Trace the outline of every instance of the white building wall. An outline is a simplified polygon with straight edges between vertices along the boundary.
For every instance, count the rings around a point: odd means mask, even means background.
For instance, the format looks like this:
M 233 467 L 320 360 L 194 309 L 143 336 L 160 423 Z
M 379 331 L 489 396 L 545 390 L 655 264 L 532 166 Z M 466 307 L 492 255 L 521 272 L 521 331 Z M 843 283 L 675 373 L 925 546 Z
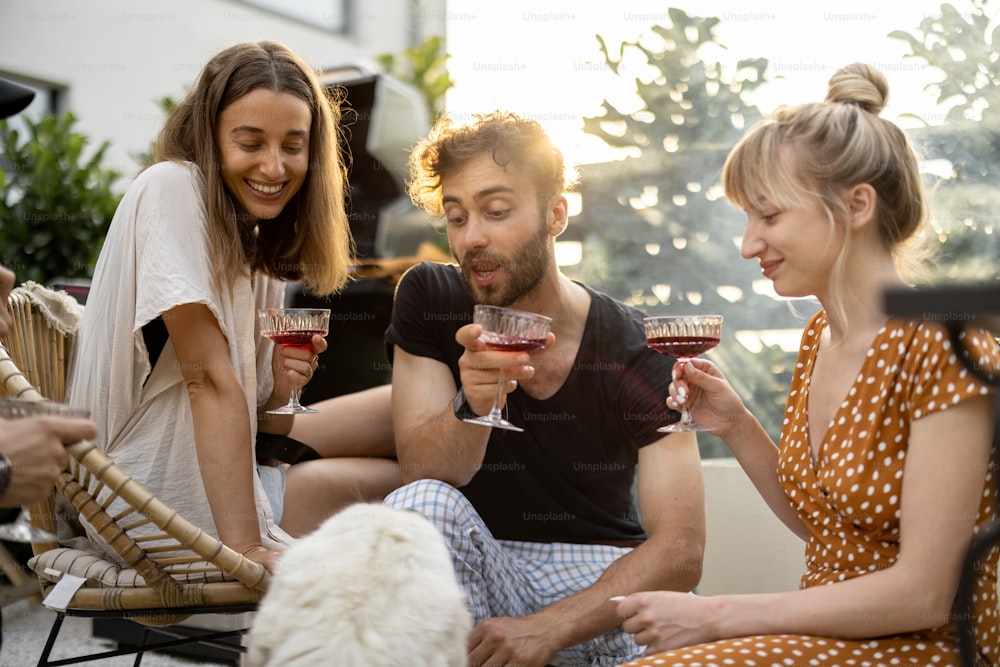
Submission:
M 398 53 L 429 34 L 445 35 L 444 0 L 346 0 L 350 23 L 346 34 L 336 34 L 237 0 L 4 0 L 0 5 L 0 76 L 9 76 L 61 90 L 59 111 L 70 110 L 79 118 L 75 129 L 91 138 L 94 146 L 105 140 L 111 141 L 106 164 L 130 176 L 140 167 L 134 156 L 148 150 L 165 118 L 156 100 L 166 96 L 181 98 L 211 55 L 234 43 L 267 39 L 284 42 L 317 69 L 358 63 L 373 69 L 372 56 L 385 52 Z M 44 112 L 46 101 L 38 98 L 30 110 Z M 309 0 L 286 0 L 291 3 Z

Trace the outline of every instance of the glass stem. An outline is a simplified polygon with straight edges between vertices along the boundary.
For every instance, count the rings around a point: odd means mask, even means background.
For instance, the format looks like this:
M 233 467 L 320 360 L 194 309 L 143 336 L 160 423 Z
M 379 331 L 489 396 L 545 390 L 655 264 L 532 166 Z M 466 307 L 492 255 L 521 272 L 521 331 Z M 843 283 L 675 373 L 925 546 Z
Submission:
M 692 416 L 688 399 L 689 395 L 685 400 L 684 406 L 682 412 L 681 424 L 689 426 L 694 424 L 693 416 Z M 689 362 L 689 358 L 683 358 L 679 360 L 678 366 L 682 367 Z
M 502 414 L 499 405 L 502 393 L 502 390 L 504 382 L 503 373 L 501 372 L 496 389 L 493 404 L 489 416 L 492 421 L 497 421 L 502 419 Z
M 301 407 L 299 399 L 299 387 L 293 387 L 290 393 L 289 400 L 287 406 L 293 408 L 297 409 Z
M 690 425 L 694 423 L 694 421 L 689 407 L 685 406 L 682 417 L 682 423 L 686 425 Z

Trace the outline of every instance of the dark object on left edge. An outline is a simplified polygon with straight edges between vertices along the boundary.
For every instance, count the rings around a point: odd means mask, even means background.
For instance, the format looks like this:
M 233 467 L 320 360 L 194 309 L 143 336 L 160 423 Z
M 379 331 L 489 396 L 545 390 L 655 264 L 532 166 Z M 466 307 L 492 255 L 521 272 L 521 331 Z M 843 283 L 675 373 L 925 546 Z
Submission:
M 0 118 L 6 118 L 18 113 L 28 106 L 35 97 L 35 92 L 29 88 L 5 79 L 0 78 Z

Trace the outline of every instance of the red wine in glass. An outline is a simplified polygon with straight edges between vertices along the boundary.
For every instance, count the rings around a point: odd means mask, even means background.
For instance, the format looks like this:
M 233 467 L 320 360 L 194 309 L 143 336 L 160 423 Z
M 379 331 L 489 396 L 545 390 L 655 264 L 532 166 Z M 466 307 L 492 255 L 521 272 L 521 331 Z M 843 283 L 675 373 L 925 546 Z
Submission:
M 652 316 L 644 318 L 644 324 L 648 346 L 657 352 L 671 357 L 683 364 L 718 345 L 721 337 L 722 315 L 695 315 L 693 316 Z M 681 421 L 656 429 L 660 432 L 676 432 L 710 430 L 696 423 L 692 418 L 689 407 L 685 404 Z
M 312 350 L 312 336 L 319 335 L 324 336 L 328 333 L 330 309 L 265 309 L 258 311 L 261 334 L 283 347 Z M 294 387 L 290 394 L 288 403 L 280 408 L 266 411 L 270 414 L 300 414 L 315 413 L 319 411 L 301 404 L 299 398 L 299 387 Z
M 545 338 L 528 339 L 510 335 L 500 334 L 484 331 L 481 338 L 489 350 L 519 352 L 529 352 L 544 347 L 545 342 Z
M 326 336 L 327 331 L 319 329 L 314 330 L 296 331 L 282 331 L 266 334 L 266 337 L 276 343 L 285 347 L 291 347 L 301 349 L 311 349 L 312 345 L 311 340 L 314 335 Z
M 662 336 L 648 339 L 647 343 L 649 347 L 660 353 L 679 360 L 693 358 L 715 347 L 720 341 L 720 337 L 696 336 L 684 336 L 674 337 Z
M 475 305 L 473 322 L 482 326 L 483 332 L 480 338 L 489 350 L 519 352 L 538 350 L 544 346 L 552 322 L 550 318 L 534 313 L 495 306 Z M 524 430 L 504 419 L 499 407 L 504 383 L 502 368 L 490 413 L 481 417 L 467 418 L 462 421 L 520 432 Z

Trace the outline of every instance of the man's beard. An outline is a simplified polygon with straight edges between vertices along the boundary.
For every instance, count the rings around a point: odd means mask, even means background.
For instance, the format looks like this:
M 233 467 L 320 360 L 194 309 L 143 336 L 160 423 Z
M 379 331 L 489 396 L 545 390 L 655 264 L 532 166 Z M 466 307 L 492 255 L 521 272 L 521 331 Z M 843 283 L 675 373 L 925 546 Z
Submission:
M 495 306 L 508 307 L 532 291 L 542 279 L 549 266 L 550 258 L 548 251 L 548 233 L 544 218 L 537 234 L 517 247 L 509 260 L 487 253 L 467 253 L 461 262 L 461 273 L 468 289 L 476 303 Z M 477 261 L 487 261 L 496 263 L 497 268 L 504 268 L 507 278 L 498 285 L 479 286 L 472 280 L 470 264 Z

